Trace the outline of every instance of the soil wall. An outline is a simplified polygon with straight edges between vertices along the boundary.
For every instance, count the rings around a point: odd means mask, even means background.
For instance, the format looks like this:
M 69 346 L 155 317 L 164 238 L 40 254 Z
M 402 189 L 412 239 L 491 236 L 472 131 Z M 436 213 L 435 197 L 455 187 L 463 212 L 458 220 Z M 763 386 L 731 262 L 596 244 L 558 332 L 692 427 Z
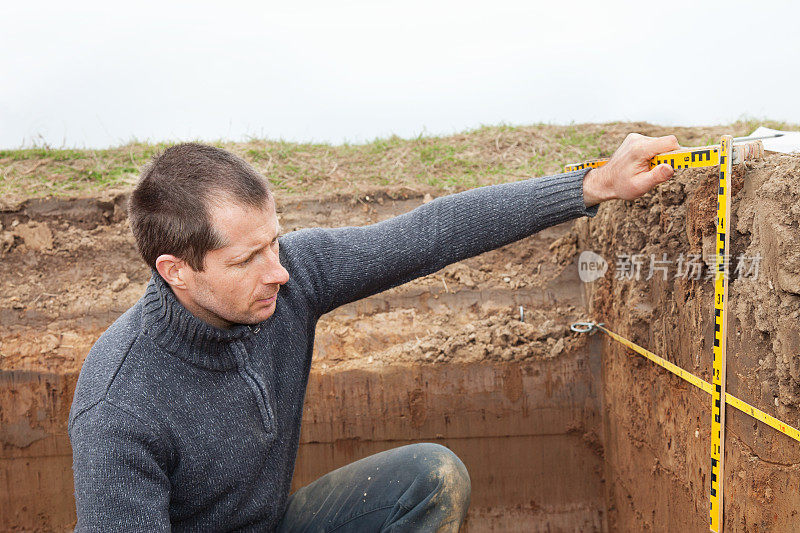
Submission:
M 546 230 L 530 239 L 452 266 L 436 274 L 336 310 L 320 320 L 294 483 L 298 487 L 337 467 L 382 450 L 412 442 L 438 442 L 452 448 L 468 466 L 474 487 L 466 531 L 605 530 L 599 339 L 579 338 L 568 333 L 568 324 L 582 315 L 585 302 L 574 261 L 576 237 L 569 224 Z M 65 423 L 80 365 L 95 338 L 141 295 L 149 274 L 135 254 L 118 197 L 95 201 L 36 201 L 0 215 L 2 243 L 0 341 L 0 530 L 66 531 L 75 523 L 70 448 Z M 281 209 L 281 223 L 290 230 L 311 225 L 364 224 L 402 213 L 425 201 L 423 196 L 407 198 L 375 194 L 352 202 L 337 199 L 297 202 Z
M 378 451 L 414 442 L 437 442 L 452 448 L 468 466 L 474 489 L 467 530 L 488 531 L 601 530 L 605 519 L 602 484 L 603 460 L 598 392 L 599 374 L 599 343 L 591 342 L 584 350 L 551 360 L 516 363 L 459 363 L 410 367 L 402 365 L 379 369 L 359 368 L 313 372 L 310 380 L 294 486 L 299 487 L 331 470 Z M 75 514 L 72 493 L 71 451 L 64 424 L 77 375 L 10 371 L 0 373 L 0 404 L 3 408 L 2 453 L 0 460 L 0 530 L 66 531 L 74 524 Z
M 707 277 L 714 252 L 717 176 L 715 168 L 679 172 L 670 183 L 633 202 L 617 202 L 602 206 L 596 218 L 578 223 L 579 249 L 596 251 L 610 263 L 606 277 L 587 285 L 592 316 L 617 333 L 711 382 L 713 329 L 713 282 Z M 728 392 L 796 427 L 800 424 L 800 209 L 798 202 L 800 156 L 769 155 L 765 160 L 736 167 L 734 176 L 730 268 L 727 379 Z M 610 529 L 621 531 L 699 531 L 707 527 L 710 460 L 710 396 L 677 378 L 604 336 L 603 379 L 606 491 Z M 727 531 L 797 531 L 800 527 L 800 444 L 734 409 L 727 408 L 725 472 L 725 526 Z M 677 270 L 680 256 L 687 260 L 694 253 L 709 261 L 700 267 L 699 279 L 692 279 Z M 667 275 L 656 269 L 650 277 L 650 256 L 663 260 L 671 261 Z M 642 254 L 639 280 L 627 265 L 633 262 L 619 254 Z

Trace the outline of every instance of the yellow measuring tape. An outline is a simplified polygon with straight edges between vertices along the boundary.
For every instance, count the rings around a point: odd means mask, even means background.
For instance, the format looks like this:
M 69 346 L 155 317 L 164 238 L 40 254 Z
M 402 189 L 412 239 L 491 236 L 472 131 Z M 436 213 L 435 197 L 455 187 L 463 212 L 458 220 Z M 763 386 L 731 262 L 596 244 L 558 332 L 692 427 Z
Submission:
M 581 333 L 590 332 L 596 329 L 601 331 L 616 341 L 622 344 L 670 372 L 709 394 L 713 393 L 715 386 L 699 377 L 683 369 L 669 361 L 628 340 L 607 328 L 602 324 L 598 324 L 591 322 L 577 322 L 572 325 L 572 331 Z M 756 419 L 795 440 L 800 442 L 800 430 L 791 426 L 738 398 L 726 392 L 725 396 L 727 404 Z
M 727 305 L 728 287 L 728 263 L 725 259 L 729 246 L 729 233 L 728 229 L 732 180 L 731 173 L 733 164 L 763 156 L 763 145 L 759 140 L 734 144 L 733 136 L 723 136 L 720 145 L 685 149 L 658 155 L 650 160 L 650 169 L 665 162 L 676 169 L 719 166 L 714 311 L 714 322 L 715 326 L 713 348 L 712 383 L 707 382 L 605 328 L 602 324 L 586 323 L 573 324 L 572 329 L 579 332 L 599 329 L 614 339 L 674 374 L 712 395 L 711 446 L 711 478 L 709 516 L 710 530 L 716 533 L 722 532 L 724 507 L 723 500 L 725 424 L 725 405 L 730 405 L 800 442 L 800 431 L 726 392 Z M 607 163 L 608 159 L 603 159 L 565 166 L 566 172 L 587 168 L 599 168 Z

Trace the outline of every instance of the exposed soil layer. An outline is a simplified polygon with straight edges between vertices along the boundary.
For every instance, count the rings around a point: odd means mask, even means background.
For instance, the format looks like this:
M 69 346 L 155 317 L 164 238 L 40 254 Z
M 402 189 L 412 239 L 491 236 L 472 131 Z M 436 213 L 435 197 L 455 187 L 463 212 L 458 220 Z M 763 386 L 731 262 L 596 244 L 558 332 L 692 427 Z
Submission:
M 377 451 L 416 441 L 440 442 L 452 448 L 468 465 L 474 486 L 468 530 L 603 529 L 605 521 L 602 485 L 602 446 L 599 404 L 599 343 L 570 334 L 568 324 L 582 316 L 586 305 L 575 265 L 577 236 L 566 223 L 501 249 L 451 266 L 437 273 L 336 310 L 320 320 L 294 485 L 298 487 L 337 467 Z M 0 493 L 0 528 L 55 530 L 68 528 L 74 519 L 70 450 L 65 424 L 78 371 L 90 346 L 109 324 L 140 297 L 150 274 L 136 254 L 122 207 L 125 195 L 106 199 L 29 202 L 21 209 L 3 213 L 0 301 L 0 414 L 3 454 L 0 458 L 0 486 L 15 488 Z M 302 227 L 368 224 L 402 213 L 430 200 L 430 195 L 382 194 L 356 199 L 314 198 L 279 206 L 281 225 L 289 231 Z
M 439 272 L 341 309 L 323 318 L 318 330 L 316 363 L 326 366 L 351 363 L 369 352 L 372 362 L 507 360 L 555 356 L 574 342 L 565 327 L 583 303 L 580 286 L 574 284 L 575 266 L 569 264 L 575 252 L 575 239 L 564 226 L 550 229 L 514 245 L 448 267 Z M 111 201 L 83 202 L 78 209 L 68 200 L 60 211 L 52 204 L 43 212 L 36 203 L 21 211 L 3 214 L 0 240 L 3 244 L 0 274 L 5 281 L 0 288 L 1 368 L 55 371 L 78 371 L 91 344 L 110 323 L 139 298 L 151 274 L 136 253 L 123 210 L 112 208 L 126 201 L 123 196 Z M 280 224 L 289 231 L 308 226 L 362 225 L 408 211 L 426 199 L 404 196 L 394 199 L 385 195 L 351 202 L 326 199 L 311 200 L 279 206 Z M 520 322 L 519 306 L 527 307 L 528 319 Z M 370 316 L 369 327 L 361 327 L 364 316 Z M 106 214 L 93 218 L 95 212 Z
M 711 382 L 714 290 L 708 265 L 713 265 L 716 224 L 717 170 L 680 171 L 670 183 L 633 202 L 617 202 L 602 206 L 597 218 L 578 222 L 580 248 L 593 250 L 609 260 L 609 273 L 591 285 L 591 314 L 616 332 Z M 730 267 L 727 380 L 728 392 L 796 427 L 800 424 L 800 272 L 800 157 L 773 154 L 761 161 L 739 165 L 734 172 Z M 710 396 L 634 354 L 610 339 L 604 339 L 603 392 L 609 527 L 613 530 L 701 530 L 707 525 L 710 464 Z M 725 470 L 725 526 L 728 531 L 796 531 L 800 524 L 800 444 L 734 409 L 728 407 Z M 641 278 L 614 267 L 632 262 L 618 254 L 641 254 Z M 678 261 L 697 254 L 697 280 L 678 271 Z M 655 269 L 650 280 L 650 258 L 665 259 L 671 261 L 667 274 Z

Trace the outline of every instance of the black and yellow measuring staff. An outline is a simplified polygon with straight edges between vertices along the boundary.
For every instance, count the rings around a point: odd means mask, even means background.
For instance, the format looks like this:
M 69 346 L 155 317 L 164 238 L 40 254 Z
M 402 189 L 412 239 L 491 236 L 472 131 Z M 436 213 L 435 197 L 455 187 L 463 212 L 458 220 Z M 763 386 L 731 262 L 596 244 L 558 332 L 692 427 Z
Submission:
M 727 298 L 728 294 L 728 263 L 726 256 L 729 246 L 729 219 L 733 164 L 763 156 L 763 145 L 757 138 L 736 144 L 734 138 L 726 135 L 722 137 L 720 145 L 683 149 L 658 155 L 650 160 L 650 169 L 662 163 L 668 163 L 676 169 L 719 166 L 719 173 L 715 275 L 714 318 L 715 327 L 713 349 L 712 382 L 711 384 L 640 347 L 599 325 L 588 323 L 573 324 L 572 331 L 589 331 L 585 329 L 575 329 L 576 324 L 598 329 L 659 365 L 712 395 L 711 446 L 711 481 L 709 507 L 709 522 L 711 531 L 718 533 L 722 532 L 724 504 L 723 498 L 725 423 L 725 405 L 730 404 L 800 442 L 800 431 L 726 393 Z M 609 160 L 596 160 L 566 166 L 565 171 L 602 167 Z
M 651 169 L 662 163 L 670 164 L 675 169 L 712 167 L 720 165 L 720 144 L 700 147 L 686 148 L 675 151 L 663 153 L 651 159 L 650 164 Z M 733 164 L 746 160 L 755 159 L 763 156 L 764 149 L 762 143 L 757 140 L 748 140 L 750 141 L 734 142 L 732 146 L 732 160 Z M 579 163 L 566 165 L 563 169 L 567 172 L 589 168 L 598 168 L 606 164 L 610 159 L 598 159 Z
M 723 497 L 725 425 L 726 369 L 727 323 L 728 267 L 726 256 L 729 247 L 729 221 L 732 178 L 731 177 L 733 137 L 724 135 L 721 140 L 719 155 L 719 184 L 718 191 L 715 282 L 714 309 L 714 328 L 712 382 L 714 386 L 712 393 L 711 452 L 710 522 L 710 530 L 716 533 L 722 532 L 724 503 Z

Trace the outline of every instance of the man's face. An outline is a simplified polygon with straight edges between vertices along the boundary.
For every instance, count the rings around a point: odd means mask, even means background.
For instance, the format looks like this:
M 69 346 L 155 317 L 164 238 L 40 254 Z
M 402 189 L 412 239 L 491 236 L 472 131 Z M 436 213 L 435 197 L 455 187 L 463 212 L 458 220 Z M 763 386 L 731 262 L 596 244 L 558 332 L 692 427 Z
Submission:
M 224 247 L 208 252 L 205 257 L 204 270 L 200 273 L 189 268 L 181 301 L 191 312 L 206 322 L 221 328 L 227 328 L 234 324 L 253 324 L 264 321 L 275 312 L 278 289 L 289 280 L 289 274 L 280 264 L 278 253 L 279 226 L 272 198 L 260 209 L 245 207 L 226 201 L 209 208 L 212 225 L 225 242 Z

